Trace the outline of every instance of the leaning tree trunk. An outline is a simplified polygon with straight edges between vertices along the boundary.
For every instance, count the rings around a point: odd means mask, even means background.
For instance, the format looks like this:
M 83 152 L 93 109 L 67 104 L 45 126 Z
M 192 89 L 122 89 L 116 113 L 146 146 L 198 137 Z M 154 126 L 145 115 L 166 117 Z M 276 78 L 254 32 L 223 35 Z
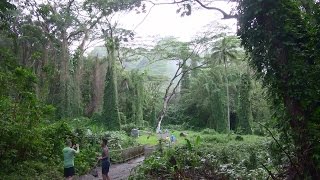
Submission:
M 167 88 L 163 99 L 164 100 L 163 103 L 162 109 L 160 112 L 157 125 L 156 132 L 159 133 L 161 129 L 161 124 L 164 117 L 167 111 L 168 107 L 168 105 L 171 99 L 176 92 L 176 90 L 178 87 L 181 81 L 185 75 L 187 71 L 183 72 L 179 72 L 186 63 L 186 60 L 184 60 L 179 66 L 175 73 L 174 77 L 171 79 L 169 84 Z M 177 83 L 174 87 L 171 93 L 170 94 L 170 90 L 174 82 L 180 75 L 180 78 Z
M 204 64 L 193 67 L 191 67 L 192 65 L 189 66 L 183 70 L 182 69 L 183 66 L 185 66 L 189 57 L 188 57 L 181 63 L 175 73 L 174 77 L 171 79 L 169 84 L 166 90 L 163 100 L 164 100 L 163 104 L 162 109 L 159 114 L 159 116 L 156 131 L 157 133 L 160 132 L 161 126 L 161 124 L 166 113 L 168 108 L 169 103 L 172 98 L 176 93 L 176 91 L 184 77 L 189 74 L 190 71 L 195 70 L 202 67 L 207 64 Z M 174 82 L 178 77 L 180 77 L 178 81 L 175 85 L 170 94 L 170 90 Z

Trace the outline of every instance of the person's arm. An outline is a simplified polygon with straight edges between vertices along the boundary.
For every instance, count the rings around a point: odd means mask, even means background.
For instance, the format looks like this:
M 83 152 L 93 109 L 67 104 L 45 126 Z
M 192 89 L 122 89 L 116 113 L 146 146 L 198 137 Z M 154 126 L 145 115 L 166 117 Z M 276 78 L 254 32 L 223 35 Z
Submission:
M 103 149 L 105 156 L 100 157 L 99 160 L 101 160 L 107 158 L 108 158 L 109 154 L 109 149 L 107 147 Z
M 75 150 L 73 149 L 75 154 L 78 154 L 80 152 L 79 145 L 80 144 L 76 144 L 77 150 Z

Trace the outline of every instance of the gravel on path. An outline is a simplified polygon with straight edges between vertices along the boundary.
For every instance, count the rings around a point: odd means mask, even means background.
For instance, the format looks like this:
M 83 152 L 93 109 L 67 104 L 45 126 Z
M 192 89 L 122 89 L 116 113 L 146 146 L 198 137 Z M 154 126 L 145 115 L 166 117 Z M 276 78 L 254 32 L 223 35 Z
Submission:
M 140 157 L 121 164 L 115 164 L 114 166 L 112 163 L 109 171 L 109 175 L 111 179 L 112 180 L 127 180 L 129 176 L 132 169 L 142 163 L 144 159 L 144 155 Z M 89 174 L 75 178 L 78 180 L 102 180 L 101 167 L 97 167 L 96 169 L 98 172 L 98 177 L 95 177 L 90 174 Z

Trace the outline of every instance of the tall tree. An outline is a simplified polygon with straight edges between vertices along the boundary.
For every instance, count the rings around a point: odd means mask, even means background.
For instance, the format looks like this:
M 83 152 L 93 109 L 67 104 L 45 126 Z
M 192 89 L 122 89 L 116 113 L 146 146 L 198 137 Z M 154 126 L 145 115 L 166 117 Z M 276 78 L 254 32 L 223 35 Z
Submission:
M 237 124 L 238 128 L 241 129 L 242 133 L 249 134 L 253 133 L 252 132 L 250 122 L 251 122 L 250 117 L 251 119 L 250 95 L 251 85 L 251 81 L 248 73 L 245 73 L 241 75 L 241 79 L 239 93 L 240 94 L 239 101 L 239 109 L 238 116 L 239 121 Z
M 190 88 L 182 97 L 182 101 L 179 103 L 183 103 L 183 107 L 185 107 L 187 115 L 192 116 L 197 119 L 199 127 L 206 127 L 214 129 L 220 132 L 226 132 L 227 128 L 225 102 L 226 102 L 225 93 L 225 84 L 223 81 L 223 67 L 210 67 L 199 72 L 196 78 L 191 79 Z
M 108 53 L 108 67 L 106 77 L 106 81 L 104 94 L 104 98 L 103 111 L 102 115 L 105 120 L 106 127 L 110 128 L 108 129 L 120 130 L 121 126 L 120 122 L 122 121 L 120 120 L 119 107 L 118 94 L 117 73 L 116 60 L 115 53 L 117 44 L 116 40 L 113 35 L 113 29 L 110 29 L 110 33 L 106 38 L 106 45 Z
M 191 70 L 204 66 L 207 63 L 204 63 L 196 67 L 192 68 L 187 63 L 189 60 L 194 59 L 199 57 L 198 54 L 200 50 L 201 45 L 196 45 L 192 47 L 192 43 L 185 43 L 177 41 L 174 39 L 170 38 L 159 42 L 157 46 L 153 50 L 158 54 L 156 57 L 161 60 L 172 60 L 177 62 L 177 68 L 172 78 L 170 79 L 169 84 L 166 88 L 163 100 L 163 105 L 158 117 L 156 130 L 158 133 L 161 129 L 161 124 L 168 109 L 171 98 L 176 95 L 176 92 L 181 82 L 186 75 L 188 75 Z
M 265 86 L 267 86 L 273 100 L 275 107 L 282 110 L 278 111 L 279 125 L 281 132 L 292 138 L 295 149 L 294 153 L 296 158 L 288 157 L 290 161 L 290 168 L 288 172 L 289 179 L 320 179 L 319 143 L 320 135 L 319 127 L 320 93 L 319 63 L 320 55 L 318 50 L 319 46 L 318 38 L 320 34 L 320 6 L 318 1 L 312 0 L 305 1 L 283 0 L 272 1 L 266 0 L 257 1 L 253 0 L 241 0 L 239 6 L 239 34 L 242 40 L 242 43 L 247 51 L 251 56 L 250 62 L 263 80 Z
M 229 86 L 228 73 L 227 68 L 229 63 L 234 60 L 238 58 L 236 56 L 237 52 L 237 48 L 240 47 L 236 44 L 237 42 L 237 38 L 233 37 L 223 37 L 223 39 L 216 42 L 212 50 L 212 58 L 213 58 L 220 64 L 224 64 L 225 72 L 225 76 L 227 104 L 227 128 L 230 132 L 230 101 Z
M 58 115 L 61 117 L 69 117 L 82 115 L 84 107 L 81 89 L 84 59 L 83 55 L 87 48 L 87 45 L 92 41 L 99 39 L 103 39 L 104 34 L 101 30 L 111 17 L 120 11 L 132 10 L 141 6 L 141 1 L 137 0 L 120 1 L 122 2 L 105 0 L 99 1 L 92 1 L 88 0 L 84 1 L 77 0 L 57 1 L 59 0 L 43 1 L 29 0 L 31 1 L 22 1 L 14 2 L 18 5 L 20 14 L 16 18 L 12 26 L 19 41 L 21 47 L 17 53 L 21 54 L 21 63 L 25 66 L 32 66 L 38 76 L 41 83 L 37 85 L 37 91 L 39 96 L 58 107 Z M 30 61 L 30 56 L 39 58 L 35 62 Z M 76 47 L 75 51 L 70 50 L 71 46 Z M 49 82 L 45 81 L 47 79 L 53 80 Z M 47 78 L 49 74 L 53 78 Z

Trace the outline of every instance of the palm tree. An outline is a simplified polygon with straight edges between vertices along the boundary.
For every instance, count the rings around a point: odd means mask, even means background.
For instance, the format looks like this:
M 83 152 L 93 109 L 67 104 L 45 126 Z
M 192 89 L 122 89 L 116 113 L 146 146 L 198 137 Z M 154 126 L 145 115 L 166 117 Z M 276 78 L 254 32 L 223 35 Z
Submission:
M 211 51 L 212 52 L 211 57 L 215 60 L 214 63 L 220 64 L 224 64 L 225 78 L 226 87 L 227 105 L 227 127 L 230 132 L 230 104 L 229 89 L 229 85 L 227 67 L 230 62 L 237 59 L 238 50 L 239 46 L 239 40 L 237 37 L 233 36 L 226 36 L 222 38 L 222 39 L 215 42 L 213 47 Z

